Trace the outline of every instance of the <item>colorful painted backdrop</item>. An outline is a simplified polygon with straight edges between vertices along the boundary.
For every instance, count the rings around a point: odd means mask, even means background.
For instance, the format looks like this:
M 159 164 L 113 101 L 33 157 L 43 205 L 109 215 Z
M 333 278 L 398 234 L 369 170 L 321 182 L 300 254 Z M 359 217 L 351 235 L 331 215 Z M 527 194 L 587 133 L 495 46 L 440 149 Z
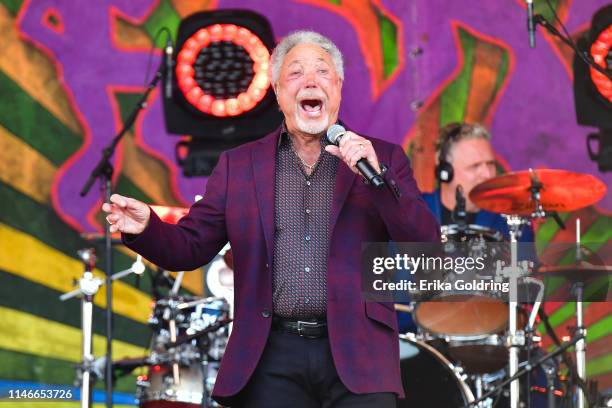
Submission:
M 73 383 L 73 365 L 79 360 L 80 318 L 78 301 L 59 303 L 58 295 L 71 289 L 82 269 L 75 251 L 88 245 L 79 233 L 101 230 L 100 197 L 95 188 L 85 199 L 77 195 L 102 149 L 118 129 L 144 88 L 148 54 L 155 34 L 163 25 L 175 32 L 181 19 L 196 11 L 218 8 L 250 8 L 268 17 L 278 38 L 295 29 L 313 28 L 332 38 L 346 54 L 346 71 L 342 116 L 355 130 L 402 144 L 411 158 L 422 190 L 433 190 L 434 141 L 438 128 L 451 121 L 478 121 L 490 127 L 499 162 L 507 171 L 536 167 L 558 168 L 594 174 L 611 185 L 612 175 L 600 174 L 587 157 L 584 136 L 592 130 L 576 126 L 572 90 L 571 52 L 555 38 L 539 31 L 536 50 L 528 48 L 524 4 L 521 0 L 288 0 L 98 0 L 85 2 L 64 0 L 0 0 L 0 307 L 0 378 L 7 384 L 17 381 L 59 384 Z M 156 90 L 148 107 L 116 152 L 114 190 L 155 204 L 186 205 L 205 187 L 205 179 L 184 179 L 173 161 L 176 138 L 165 135 L 161 102 Z M 150 282 L 131 279 L 115 284 L 116 342 L 115 357 L 144 355 L 147 342 Z M 537 228 L 540 243 L 572 240 L 575 218 L 582 218 L 583 240 L 610 262 L 612 227 L 612 191 L 596 206 L 563 216 L 570 228 L 563 232 L 550 220 Z M 609 303 L 592 303 L 586 309 L 589 332 L 588 374 L 607 388 L 612 387 L 612 310 Z M 550 0 L 554 8 L 574 36 L 587 28 L 593 13 L 607 2 L 600 0 Z M 99 356 L 103 351 L 105 291 L 96 296 L 94 349 Z M 573 304 L 549 304 L 553 324 L 561 333 L 573 324 Z M 134 255 L 119 247 L 115 251 L 115 271 L 129 267 Z M 134 377 L 128 377 L 117 384 L 124 403 L 130 403 L 129 393 L 134 390 Z M 201 273 L 191 273 L 187 289 L 201 294 Z M 543 0 L 536 0 L 536 10 L 553 22 L 552 14 Z M 156 50 L 153 67 L 161 54 Z

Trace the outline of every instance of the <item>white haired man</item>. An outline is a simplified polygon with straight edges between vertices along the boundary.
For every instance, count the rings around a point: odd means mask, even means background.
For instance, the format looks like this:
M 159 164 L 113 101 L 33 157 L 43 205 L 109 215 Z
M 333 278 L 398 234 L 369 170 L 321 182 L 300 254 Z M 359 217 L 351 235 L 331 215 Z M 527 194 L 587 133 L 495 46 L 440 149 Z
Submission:
M 229 239 L 233 250 L 235 271 L 235 306 L 234 327 L 217 377 L 213 397 L 225 405 L 244 407 L 394 407 L 396 396 L 403 394 L 400 376 L 397 326 L 392 305 L 365 301 L 361 295 L 360 249 L 364 241 L 430 241 L 439 239 L 439 227 L 420 195 L 402 147 L 351 132 L 346 133 L 338 146 L 327 145 L 325 131 L 337 122 L 344 74 L 340 51 L 330 40 L 315 32 L 301 31 L 285 37 L 272 54 L 273 88 L 285 120 L 282 127 L 268 136 L 224 153 L 208 181 L 204 198 L 192 206 L 190 213 L 175 226 L 164 224 L 141 202 L 116 195 L 103 207 L 112 230 L 124 232 L 127 245 L 164 268 L 171 270 L 190 270 L 210 261 Z M 363 182 L 355 166 L 362 157 L 387 181 L 388 188 L 378 189 Z

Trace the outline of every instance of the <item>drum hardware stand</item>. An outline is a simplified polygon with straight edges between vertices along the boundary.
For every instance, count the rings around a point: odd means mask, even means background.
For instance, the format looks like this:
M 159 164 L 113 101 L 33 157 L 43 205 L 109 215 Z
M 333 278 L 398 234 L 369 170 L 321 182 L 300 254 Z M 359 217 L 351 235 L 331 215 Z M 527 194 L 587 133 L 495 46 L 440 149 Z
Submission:
M 509 332 L 507 343 L 509 350 L 509 372 L 510 378 L 514 378 L 518 371 L 519 359 L 519 348 L 525 344 L 525 333 L 521 330 L 517 330 L 518 300 L 518 280 L 524 275 L 527 268 L 526 262 L 518 263 L 517 256 L 517 234 L 521 225 L 525 223 L 525 219 L 516 215 L 506 215 L 506 220 L 509 227 L 511 250 L 511 261 L 509 266 L 502 266 L 500 261 L 498 261 L 497 268 L 497 275 L 509 279 Z M 510 408 L 519 408 L 520 387 L 519 380 L 511 382 L 510 389 Z
M 582 338 L 576 345 L 575 351 L 576 353 L 576 367 L 579 380 L 586 384 L 586 340 L 587 331 L 584 325 L 583 297 L 584 291 L 584 282 L 576 282 L 572 289 L 576 297 L 576 335 L 580 335 Z M 580 219 L 576 219 L 576 263 L 579 264 L 582 260 L 582 252 L 580 246 L 581 238 L 580 223 Z M 577 397 L 577 408 L 585 408 L 585 391 L 579 386 Z
M 526 330 L 527 350 L 527 362 L 531 361 L 531 352 L 534 330 L 535 320 L 543 298 L 545 289 L 544 287 L 544 283 L 539 280 L 526 276 L 522 277 L 522 282 L 532 283 L 538 286 L 538 294 L 531 310 L 528 321 Z M 528 375 L 527 380 L 527 391 L 531 390 L 530 378 Z M 527 408 L 530 408 L 531 400 L 527 397 Z M 554 408 L 554 398 L 552 401 L 552 407 Z M 553 384 L 553 391 L 554 389 L 554 382 Z M 549 405 L 551 402 L 549 399 Z M 551 408 L 551 405 L 548 406 Z
M 485 393 L 480 397 L 469 403 L 464 408 L 476 407 L 479 403 L 496 394 L 503 391 L 503 387 L 511 383 L 518 383 L 518 379 L 522 376 L 530 372 L 544 363 L 564 353 L 578 342 L 584 338 L 581 334 L 576 333 L 573 339 L 565 343 L 558 347 L 553 351 L 537 359 L 533 364 L 528 362 L 524 367 L 519 370 L 513 375 L 499 383 L 496 387 Z
M 531 185 L 530 190 L 535 209 L 531 215 L 531 219 L 551 217 L 553 218 L 560 228 L 565 230 L 566 228 L 565 224 L 556 211 L 545 211 L 541 202 L 541 196 L 540 192 L 544 187 L 542 183 L 538 180 L 537 174 L 531 167 L 529 170 L 531 177 Z
M 82 324 L 82 362 L 77 368 L 80 381 L 81 408 L 90 408 L 92 400 L 92 391 L 91 387 L 93 378 L 94 369 L 93 365 L 94 361 L 92 350 L 93 324 L 93 299 L 99 288 L 105 284 L 105 281 L 94 276 L 92 272 L 94 268 L 96 259 L 94 248 L 90 248 L 77 251 L 79 256 L 85 265 L 85 269 L 82 277 L 79 281 L 79 289 L 66 293 L 60 296 L 60 301 L 65 301 L 81 294 Z M 143 274 L 145 267 L 139 255 L 136 261 L 131 268 L 117 273 L 111 276 L 111 280 L 117 280 L 132 273 Z M 112 379 L 112 361 L 110 374 Z M 106 373 L 105 378 L 108 378 L 109 373 Z
M 91 172 L 80 193 L 81 198 L 86 196 L 91 188 L 96 179 L 100 179 L 100 188 L 103 201 L 109 204 L 112 191 L 112 178 L 114 171 L 113 165 L 111 159 L 117 146 L 123 137 L 133 125 L 140 113 L 147 105 L 147 100 L 150 94 L 162 77 L 162 73 L 165 63 L 161 62 L 153 78 L 132 112 L 125 121 L 122 128 L 112 140 L 109 145 L 102 150 L 102 156 L 99 161 Z M 105 260 L 106 278 L 105 283 L 107 287 L 106 296 L 106 369 L 105 384 L 106 408 L 112 408 L 113 403 L 112 398 L 113 394 L 112 373 L 112 339 L 113 323 L 112 300 L 112 241 L 108 222 L 104 223 L 105 251 Z
M 163 317 L 164 319 L 169 321 L 170 342 L 173 344 L 177 342 L 176 313 L 179 306 L 174 299 L 178 294 L 185 271 L 180 271 L 177 275 L 170 292 L 170 298 L 168 303 L 168 307 L 164 310 Z M 178 349 L 173 354 L 173 361 L 172 366 L 173 380 L 174 384 L 179 385 L 180 383 L 179 366 L 178 362 L 180 358 Z

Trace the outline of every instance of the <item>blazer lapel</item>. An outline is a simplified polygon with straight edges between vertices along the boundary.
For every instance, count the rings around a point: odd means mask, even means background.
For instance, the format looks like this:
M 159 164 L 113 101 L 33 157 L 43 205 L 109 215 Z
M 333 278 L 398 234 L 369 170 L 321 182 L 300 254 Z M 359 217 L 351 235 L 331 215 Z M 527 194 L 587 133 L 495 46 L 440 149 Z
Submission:
M 275 179 L 276 155 L 279 130 L 272 135 L 263 139 L 255 145 L 251 152 L 253 157 L 251 157 L 255 183 L 257 202 L 267 248 L 268 261 L 271 265 L 273 255 L 274 235 L 275 224 L 274 217 L 274 199 Z

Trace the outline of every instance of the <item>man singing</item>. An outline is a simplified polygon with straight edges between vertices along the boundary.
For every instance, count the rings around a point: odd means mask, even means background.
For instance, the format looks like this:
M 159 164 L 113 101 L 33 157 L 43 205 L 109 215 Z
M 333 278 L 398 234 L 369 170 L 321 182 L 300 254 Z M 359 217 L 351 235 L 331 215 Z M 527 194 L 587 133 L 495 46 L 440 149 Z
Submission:
M 419 194 L 407 157 L 399 146 L 348 131 L 337 146 L 328 145 L 325 136 L 326 130 L 337 122 L 344 75 L 342 54 L 330 40 L 316 32 L 298 31 L 281 40 L 271 56 L 272 84 L 285 121 L 278 130 L 261 139 L 224 152 L 208 181 L 205 195 L 176 226 L 164 223 L 144 203 L 114 194 L 110 204 L 103 204 L 112 232 L 121 231 L 126 245 L 167 270 L 192 270 L 209 262 L 229 240 L 234 254 L 235 313 L 233 330 L 217 377 L 213 397 L 223 404 L 241 407 L 395 407 L 396 396 L 403 396 L 399 365 L 397 325 L 392 304 L 365 302 L 361 294 L 360 253 L 362 242 L 387 241 L 439 241 L 439 225 Z M 379 189 L 364 181 L 355 166 L 363 158 L 385 179 L 386 187 Z

